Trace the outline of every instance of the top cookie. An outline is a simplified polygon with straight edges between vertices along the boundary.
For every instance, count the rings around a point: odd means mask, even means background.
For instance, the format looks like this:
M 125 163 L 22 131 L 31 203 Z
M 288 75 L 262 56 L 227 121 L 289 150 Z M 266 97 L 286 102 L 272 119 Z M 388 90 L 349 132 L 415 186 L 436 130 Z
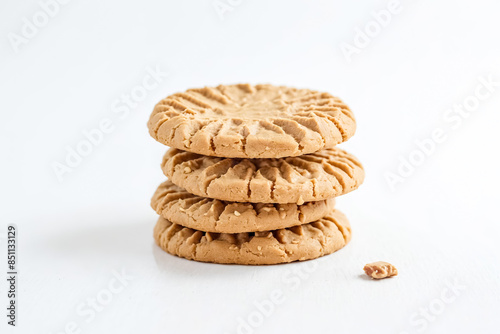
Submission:
M 166 145 L 183 150 L 204 155 L 237 158 L 276 158 L 302 155 L 315 152 L 324 148 L 331 148 L 353 136 L 356 126 L 354 117 L 348 106 L 338 98 L 327 93 L 281 86 L 237 84 L 193 89 L 171 95 L 156 105 L 148 123 L 149 132 L 153 138 Z

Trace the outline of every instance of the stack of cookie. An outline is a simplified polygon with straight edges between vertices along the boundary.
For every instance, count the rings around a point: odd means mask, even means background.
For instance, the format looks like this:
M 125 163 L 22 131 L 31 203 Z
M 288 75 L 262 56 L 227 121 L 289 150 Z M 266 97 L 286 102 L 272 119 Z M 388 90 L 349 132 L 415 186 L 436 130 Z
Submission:
M 364 178 L 364 170 L 356 157 L 334 146 L 347 140 L 354 134 L 356 126 L 352 112 L 341 100 L 327 93 L 279 86 L 239 84 L 193 89 L 171 95 L 156 105 L 148 123 L 150 133 L 154 139 L 171 147 L 162 160 L 162 170 L 169 179 L 159 186 L 151 201 L 152 207 L 160 216 L 154 230 L 155 241 L 164 251 L 184 258 L 206 262 L 244 264 L 274 264 L 313 259 L 334 252 L 347 244 L 351 236 L 350 225 L 345 216 L 334 208 L 335 198 L 358 188 Z

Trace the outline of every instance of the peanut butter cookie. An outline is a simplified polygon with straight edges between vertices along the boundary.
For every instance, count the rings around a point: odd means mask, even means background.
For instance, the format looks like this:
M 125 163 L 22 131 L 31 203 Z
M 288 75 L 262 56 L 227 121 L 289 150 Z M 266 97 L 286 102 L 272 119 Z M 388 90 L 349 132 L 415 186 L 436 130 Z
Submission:
M 192 229 L 175 224 L 164 218 L 160 217 L 154 229 L 154 238 L 158 246 L 170 254 L 196 261 L 230 264 L 260 265 L 284 263 L 314 259 L 334 252 L 342 248 L 351 240 L 351 229 L 347 219 L 339 210 L 335 210 L 327 216 L 314 222 L 289 228 L 263 232 L 233 234 L 204 232 Z
M 194 195 L 175 185 L 170 181 L 166 181 L 158 187 L 151 201 L 152 208 L 159 214 L 171 222 L 187 227 L 208 232 L 231 233 L 265 231 L 285 228 L 312 222 L 324 217 L 333 210 L 335 203 L 334 198 L 318 201 L 305 203 L 301 205 L 293 204 L 250 203 L 228 202 Z
M 300 205 L 305 202 L 316 201 L 338 196 L 345 194 L 359 187 L 364 179 L 364 171 L 359 161 L 352 155 L 338 148 L 333 148 L 302 156 L 274 159 L 248 159 L 209 157 L 174 149 L 170 149 L 165 155 L 162 164 L 163 173 L 175 184 L 198 196 L 213 198 L 226 201 L 261 203 L 296 203 Z
M 148 124 L 149 132 L 154 139 L 168 146 L 202 155 L 241 158 L 274 158 L 296 156 L 315 152 L 325 148 L 331 148 L 340 143 L 344 142 L 354 135 L 356 127 L 355 119 L 348 106 L 339 99 L 328 93 L 305 89 L 299 89 L 281 86 L 265 85 L 236 84 L 190 89 L 184 92 L 172 94 L 158 103 L 151 114 Z

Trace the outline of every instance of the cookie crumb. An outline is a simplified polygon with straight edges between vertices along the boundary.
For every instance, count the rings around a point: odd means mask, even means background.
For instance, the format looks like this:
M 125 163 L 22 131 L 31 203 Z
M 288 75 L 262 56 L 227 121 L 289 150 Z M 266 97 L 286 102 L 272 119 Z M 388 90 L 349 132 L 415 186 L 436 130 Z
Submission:
M 234 215 L 238 217 L 239 215 L 240 217 L 241 213 L 235 210 L 234 213 Z
M 184 169 L 184 173 L 188 174 L 189 173 L 193 172 L 192 171 L 190 167 L 185 167 Z
M 257 246 L 258 251 L 261 251 L 262 249 L 262 247 L 261 246 Z
M 363 269 L 367 275 L 374 279 L 381 279 L 399 275 L 398 274 L 398 272 L 396 268 L 392 264 L 382 261 L 378 261 L 376 262 L 370 263 L 365 265 Z
M 300 205 L 304 204 L 304 200 L 303 200 L 302 196 L 299 196 L 297 203 L 299 205 Z

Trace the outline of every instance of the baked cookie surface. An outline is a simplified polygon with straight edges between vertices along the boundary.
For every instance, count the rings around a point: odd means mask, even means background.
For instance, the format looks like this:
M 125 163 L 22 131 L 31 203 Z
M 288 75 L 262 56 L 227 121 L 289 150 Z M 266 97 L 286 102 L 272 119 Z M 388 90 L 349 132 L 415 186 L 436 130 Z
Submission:
M 193 194 L 200 196 L 235 202 L 270 203 L 302 203 L 327 199 L 345 194 L 359 187 L 364 179 L 364 170 L 359 161 L 352 155 L 338 148 L 332 148 L 301 156 L 276 159 L 245 159 L 212 157 L 200 155 L 175 149 L 169 149 L 163 158 L 162 169 L 165 175 L 175 184 Z
M 190 89 L 184 92 L 172 94 L 158 103 L 151 114 L 148 124 L 149 132 L 154 139 L 168 146 L 187 151 L 210 156 L 245 158 L 275 158 L 301 155 L 315 152 L 324 148 L 330 148 L 347 140 L 354 135 L 356 124 L 354 117 L 348 106 L 332 94 L 306 89 L 299 89 L 281 86 L 237 84 Z
M 171 222 L 161 216 L 154 229 L 154 238 L 157 245 L 170 254 L 196 261 L 229 264 L 262 265 L 284 263 L 314 259 L 334 252 L 342 248 L 350 241 L 351 235 L 350 225 L 346 217 L 339 210 L 334 210 L 327 216 L 314 222 L 289 228 L 263 232 L 233 234 L 204 232 L 188 228 Z
M 187 227 L 208 232 L 231 233 L 265 231 L 285 228 L 312 222 L 324 217 L 333 210 L 335 203 L 334 197 L 326 200 L 305 203 L 301 205 L 291 204 L 247 203 L 223 201 L 194 195 L 175 185 L 170 181 L 166 181 L 159 186 L 151 200 L 151 206 L 161 216 L 174 223 Z

